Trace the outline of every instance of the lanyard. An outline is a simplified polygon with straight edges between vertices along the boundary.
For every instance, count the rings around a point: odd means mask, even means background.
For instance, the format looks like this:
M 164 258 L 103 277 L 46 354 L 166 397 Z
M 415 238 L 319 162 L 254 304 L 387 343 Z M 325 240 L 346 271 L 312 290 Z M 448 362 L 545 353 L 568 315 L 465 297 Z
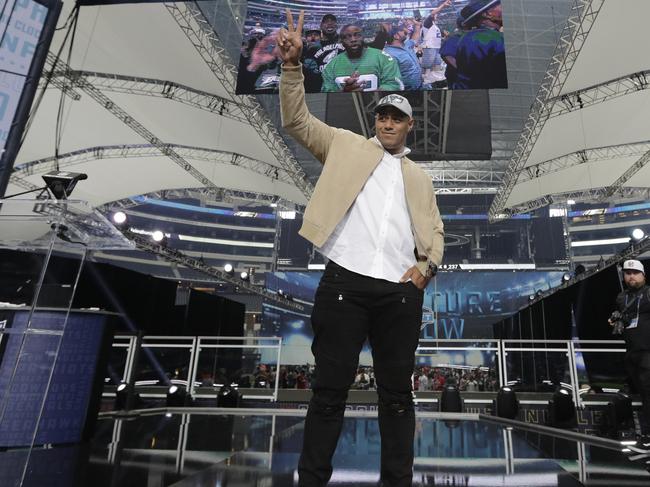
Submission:
M 640 311 L 640 302 L 642 297 L 642 293 L 639 293 L 637 297 L 635 298 L 637 302 L 637 311 L 636 318 L 637 322 L 638 322 Z M 626 293 L 625 298 L 625 302 L 626 308 L 628 305 L 628 296 Z

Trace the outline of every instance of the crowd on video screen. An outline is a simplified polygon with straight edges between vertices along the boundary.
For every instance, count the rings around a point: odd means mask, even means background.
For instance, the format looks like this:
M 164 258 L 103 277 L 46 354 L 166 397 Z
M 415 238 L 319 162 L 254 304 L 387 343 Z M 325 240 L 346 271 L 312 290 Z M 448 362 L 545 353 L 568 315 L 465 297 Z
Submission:
M 351 2 L 343 13 L 325 13 L 315 10 L 306 10 L 303 31 L 302 63 L 306 92 L 381 91 L 415 91 L 445 88 L 466 89 L 507 88 L 506 61 L 500 0 L 443 0 L 430 3 L 420 2 Z M 286 12 L 276 6 L 266 9 L 262 8 L 263 2 L 249 2 L 249 10 L 244 29 L 236 93 L 245 94 L 277 93 L 279 83 L 281 62 L 276 47 L 276 36 L 279 29 L 287 26 Z

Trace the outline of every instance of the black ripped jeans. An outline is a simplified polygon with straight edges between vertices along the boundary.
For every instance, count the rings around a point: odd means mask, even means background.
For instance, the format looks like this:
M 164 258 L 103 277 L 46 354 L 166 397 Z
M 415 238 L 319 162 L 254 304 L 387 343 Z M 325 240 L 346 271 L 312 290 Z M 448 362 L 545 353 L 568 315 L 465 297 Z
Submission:
M 419 340 L 422 315 L 423 292 L 411 283 L 396 283 L 364 276 L 349 271 L 330 261 L 317 289 L 312 316 L 314 336 L 312 347 L 316 365 L 312 386 L 313 394 L 305 422 L 304 441 L 298 469 L 300 487 L 325 486 L 332 475 L 332 459 L 341 430 L 348 391 L 354 380 L 363 343 L 368 338 L 371 346 L 379 400 L 378 412 L 381 441 L 381 482 L 384 487 L 410 486 L 412 482 L 413 450 L 415 419 L 412 395 L 411 378 L 414 367 L 414 355 Z

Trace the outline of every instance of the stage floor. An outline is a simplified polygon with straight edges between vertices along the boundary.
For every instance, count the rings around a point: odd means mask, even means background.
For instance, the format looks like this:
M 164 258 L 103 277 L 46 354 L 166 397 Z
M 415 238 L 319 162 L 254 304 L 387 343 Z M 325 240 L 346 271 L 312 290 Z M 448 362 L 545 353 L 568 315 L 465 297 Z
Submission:
M 83 485 L 132 487 L 197 487 L 236 486 L 281 487 L 297 485 L 296 467 L 302 439 L 304 410 L 246 410 L 229 412 L 186 410 L 150 412 L 138 417 L 105 417 L 100 419 L 91 447 Z M 650 455 L 631 461 L 623 446 L 613 441 L 605 442 L 578 435 L 571 439 L 496 423 L 471 414 L 445 416 L 438 413 L 419 413 L 416 426 L 414 486 L 582 486 L 649 486 L 650 478 L 645 461 L 650 459 Z M 379 433 L 374 411 L 349 411 L 334 459 L 335 470 L 330 486 L 373 486 L 377 484 L 379 465 Z

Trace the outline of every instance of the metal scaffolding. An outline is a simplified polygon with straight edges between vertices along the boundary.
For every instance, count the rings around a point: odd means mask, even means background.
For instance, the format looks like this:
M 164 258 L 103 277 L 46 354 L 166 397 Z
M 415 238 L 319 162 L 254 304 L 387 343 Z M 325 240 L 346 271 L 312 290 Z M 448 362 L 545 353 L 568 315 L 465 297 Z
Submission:
M 549 118 L 555 117 L 578 110 L 584 109 L 616 98 L 647 89 L 650 81 L 650 70 L 646 70 L 612 80 L 587 88 L 569 93 L 564 94 L 548 101 L 551 106 Z
M 249 125 L 249 120 L 241 105 L 230 99 L 203 91 L 172 81 L 115 74 L 85 71 L 72 71 L 68 73 L 59 70 L 45 75 L 50 77 L 50 83 L 69 94 L 75 94 L 74 87 L 74 81 L 65 81 L 71 79 L 87 82 L 104 92 L 129 94 L 162 98 L 180 103 Z M 45 79 L 41 79 L 41 85 L 45 85 Z M 77 92 L 77 97 L 72 99 L 78 100 L 80 96 Z
M 586 163 L 610 160 L 625 157 L 635 156 L 647 153 L 650 149 L 650 140 L 637 143 L 616 145 L 582 150 L 532 165 L 527 167 L 521 171 L 518 182 L 523 182 L 533 179 L 574 166 Z
M 304 307 L 298 303 L 287 299 L 275 293 L 271 293 L 263 288 L 241 280 L 234 277 L 225 272 L 208 265 L 201 260 L 190 257 L 178 250 L 169 248 L 163 245 L 154 242 L 150 239 L 134 233 L 127 230 L 123 232 L 125 236 L 134 242 L 138 248 L 145 251 L 161 257 L 168 262 L 180 265 L 216 279 L 216 280 L 230 283 L 236 286 L 241 290 L 245 290 L 247 293 L 259 295 L 268 300 L 287 308 L 299 311 L 304 311 Z
M 264 110 L 253 96 L 235 96 L 237 69 L 230 59 L 226 50 L 218 36 L 195 2 L 164 3 L 164 5 L 206 64 L 230 95 L 232 100 L 239 105 L 249 124 L 253 126 L 269 149 L 277 159 L 280 165 L 291 175 L 296 186 L 308 200 L 311 195 L 313 188 L 302 168 L 291 152 Z
M 204 175 L 190 164 L 187 160 L 182 157 L 172 148 L 163 142 L 145 127 L 125 111 L 98 89 L 86 80 L 82 78 L 74 78 L 73 72 L 67 64 L 50 52 L 47 56 L 46 63 L 51 72 L 62 72 L 64 77 L 73 85 L 88 95 L 100 105 L 159 150 L 165 156 L 181 167 L 199 182 L 206 187 L 216 187 L 208 177 Z
M 104 146 L 87 148 L 41 159 L 24 163 L 16 167 L 12 175 L 12 179 L 25 177 L 37 172 L 42 173 L 61 168 L 95 160 L 117 158 L 164 157 L 168 155 L 159 146 L 151 144 L 125 144 L 127 145 Z M 283 169 L 263 161 L 257 160 L 240 154 L 213 149 L 173 144 L 160 143 L 167 149 L 172 151 L 185 160 L 197 160 L 237 166 L 285 183 L 293 183 L 292 177 Z M 212 183 L 207 187 L 215 192 L 221 189 Z
M 502 186 L 492 203 L 489 214 L 491 220 L 498 219 L 503 217 L 505 205 L 516 183 L 520 170 L 525 164 L 552 110 L 553 104 L 559 102 L 559 97 L 566 80 L 603 5 L 605 0 L 575 0 L 568 22 L 562 33 L 543 80 L 537 94 L 509 163 Z
M 121 209 L 127 209 L 146 204 L 146 199 L 163 200 L 185 199 L 191 198 L 203 201 L 210 200 L 217 202 L 233 203 L 239 201 L 250 203 L 252 202 L 264 205 L 278 204 L 282 199 L 275 195 L 245 191 L 234 190 L 226 188 L 222 188 L 217 192 L 203 188 L 187 188 L 181 189 L 160 190 L 137 196 L 130 197 L 104 204 L 96 208 L 104 213 Z

